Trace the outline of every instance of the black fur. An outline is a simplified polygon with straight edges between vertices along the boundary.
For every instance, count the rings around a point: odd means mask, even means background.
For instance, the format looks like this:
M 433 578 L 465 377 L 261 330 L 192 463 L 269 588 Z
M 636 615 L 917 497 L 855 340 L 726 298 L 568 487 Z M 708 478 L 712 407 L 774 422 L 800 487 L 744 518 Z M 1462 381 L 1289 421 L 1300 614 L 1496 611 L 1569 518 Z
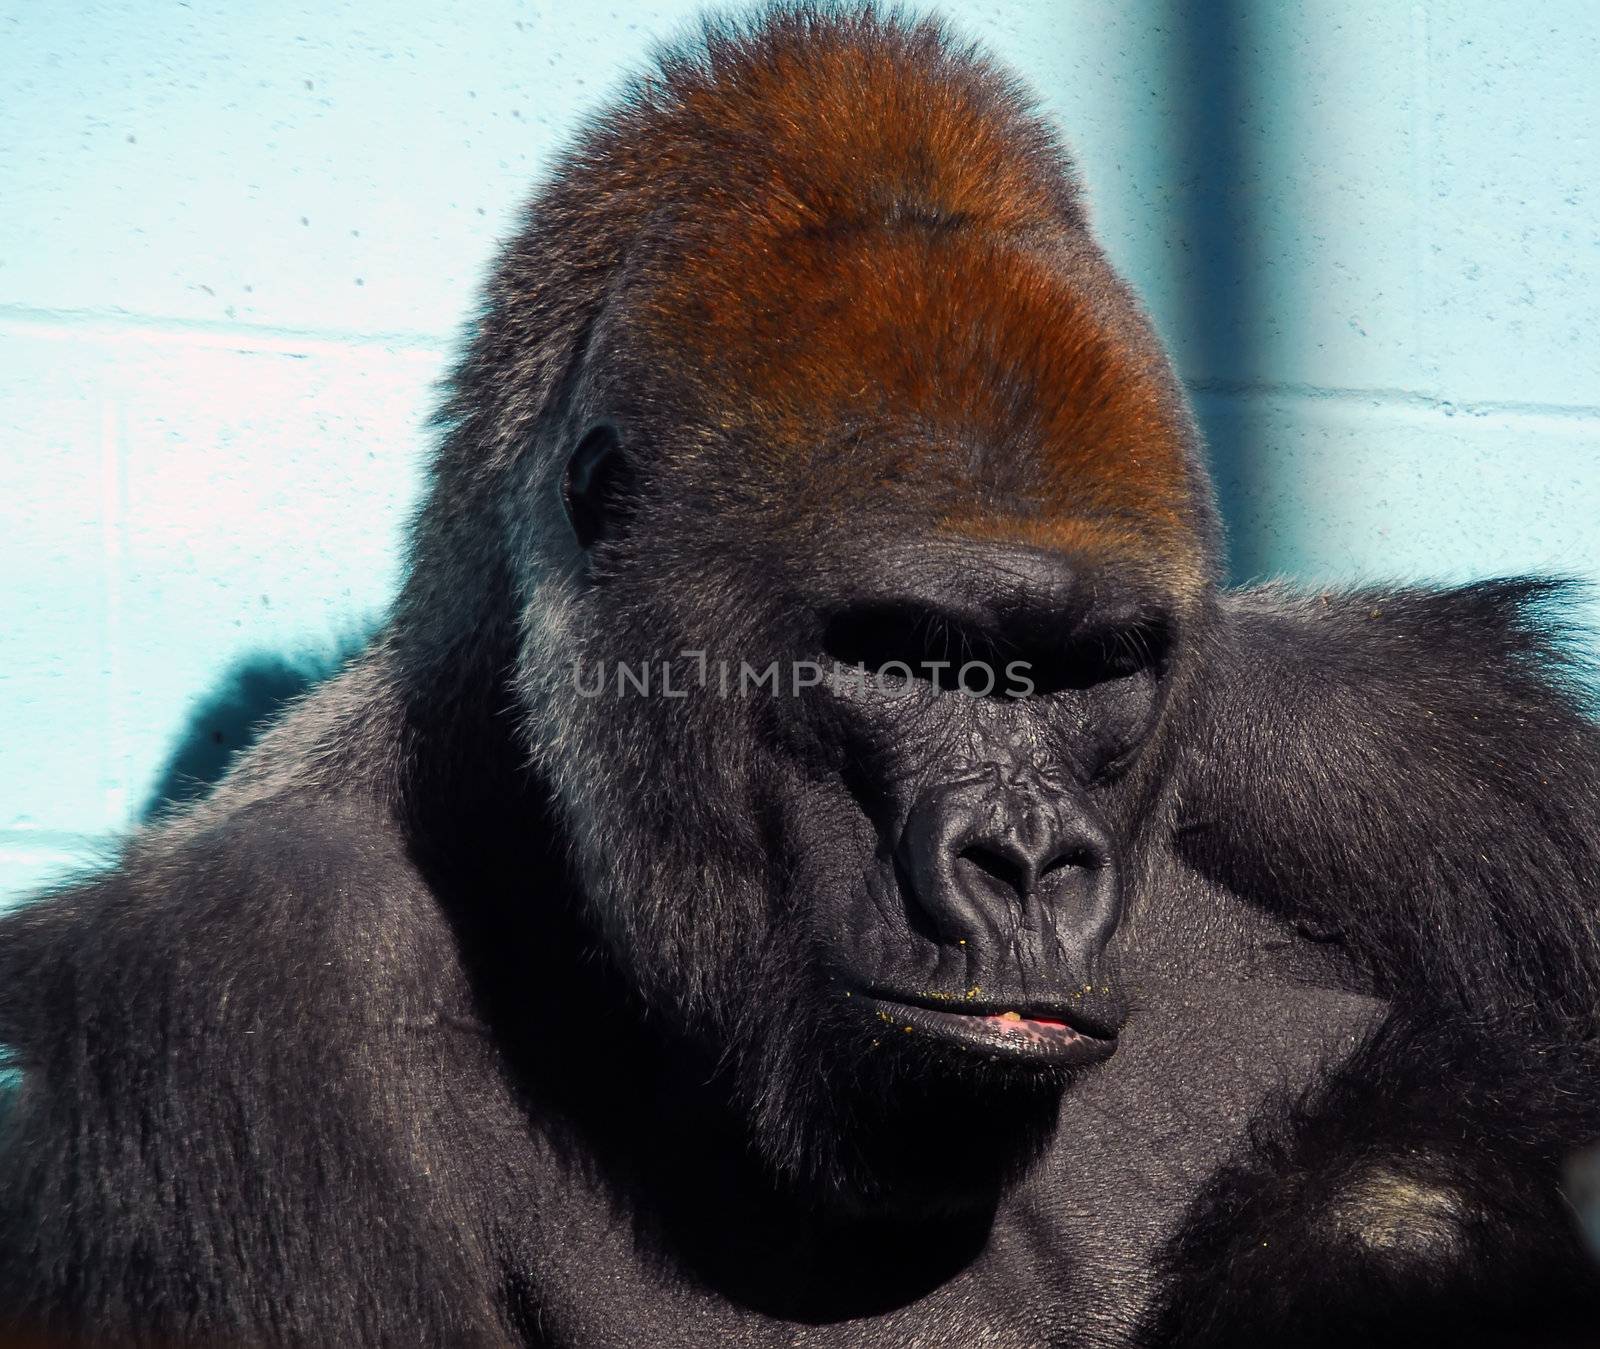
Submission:
M 1055 143 L 1011 86 L 929 24 L 804 6 L 710 32 L 578 143 L 507 254 L 455 388 L 403 595 L 367 652 L 289 709 L 212 794 L 133 837 L 118 864 L 0 921 L 0 1038 L 22 1082 L 0 1119 L 0 1328 L 13 1339 L 54 1344 L 1162 1346 L 1584 1344 L 1600 1321 L 1600 1286 L 1559 1189 L 1566 1156 L 1599 1135 L 1599 741 L 1554 582 L 1323 593 L 1215 591 L 1216 521 L 1177 388 L 1138 310 L 1090 242 Z M 1147 516 L 1074 505 L 1055 545 L 933 527 L 978 498 L 1032 528 L 1055 478 L 1026 431 L 1060 393 L 974 366 L 994 421 L 910 462 L 897 446 L 943 433 L 914 407 L 819 404 L 798 448 L 756 433 L 778 394 L 727 402 L 724 360 L 756 379 L 761 362 L 733 342 L 698 365 L 648 326 L 726 203 L 779 169 L 766 141 L 671 122 L 697 99 L 797 52 L 786 79 L 817 79 L 840 47 L 1002 133 L 1056 215 L 1021 243 L 1083 314 L 1070 339 L 1116 374 L 1090 401 L 1146 391 L 1128 414 L 1172 451 Z M 1032 698 L 969 699 L 919 686 L 905 702 L 815 688 L 792 697 L 580 697 L 570 664 L 664 659 L 685 680 L 684 649 L 749 661 L 1023 652 L 1048 681 Z M 881 227 L 945 247 L 975 225 L 937 200 L 938 173 L 865 183 L 800 236 L 842 251 Z M 1059 1021 L 1099 1058 L 1011 1055 L 1002 1010 L 1020 1009 L 1046 1042 Z M 904 350 L 939 361 L 971 333 L 908 331 Z M 1190 550 L 1153 541 L 1176 518 Z

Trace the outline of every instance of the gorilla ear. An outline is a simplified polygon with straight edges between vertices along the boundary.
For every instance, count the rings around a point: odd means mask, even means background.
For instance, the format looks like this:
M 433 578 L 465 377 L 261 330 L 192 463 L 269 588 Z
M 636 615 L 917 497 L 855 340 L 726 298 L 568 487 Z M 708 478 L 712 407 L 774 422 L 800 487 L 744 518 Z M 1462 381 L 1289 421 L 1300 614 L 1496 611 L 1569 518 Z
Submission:
M 563 493 L 567 514 L 579 546 L 586 551 L 602 540 L 616 536 L 620 514 L 619 498 L 624 496 L 629 485 L 630 472 L 623 454 L 618 429 L 609 423 L 600 423 L 584 434 L 570 456 L 565 471 Z

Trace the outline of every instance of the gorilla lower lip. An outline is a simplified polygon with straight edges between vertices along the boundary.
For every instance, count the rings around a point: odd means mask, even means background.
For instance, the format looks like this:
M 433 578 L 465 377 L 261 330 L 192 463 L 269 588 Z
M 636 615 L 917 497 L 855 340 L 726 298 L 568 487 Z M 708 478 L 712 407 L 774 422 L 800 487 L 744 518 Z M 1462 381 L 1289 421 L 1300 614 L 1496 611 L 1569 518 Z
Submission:
M 1045 1015 L 1025 1016 L 1014 1009 L 996 1013 L 956 1012 L 869 996 L 866 1001 L 884 1022 L 912 1035 L 922 1034 L 992 1058 L 1034 1063 L 1044 1066 L 1080 1066 L 1106 1059 L 1116 1050 L 1117 1037 L 1089 1034 L 1061 1019 Z

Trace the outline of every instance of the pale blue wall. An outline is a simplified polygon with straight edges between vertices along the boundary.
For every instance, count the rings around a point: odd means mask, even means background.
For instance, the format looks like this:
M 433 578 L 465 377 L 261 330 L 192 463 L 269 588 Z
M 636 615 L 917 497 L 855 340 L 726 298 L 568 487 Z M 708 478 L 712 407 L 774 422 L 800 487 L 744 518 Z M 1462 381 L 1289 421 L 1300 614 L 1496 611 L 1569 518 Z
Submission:
M 354 638 L 394 585 L 398 524 L 413 493 L 432 387 L 491 253 L 557 139 L 692 3 L 390 2 L 0 0 L 0 824 L 0 893 L 86 855 L 138 816 L 173 770 L 205 774 L 237 735 L 240 707 L 294 685 L 303 666 Z M 1234 524 L 1240 574 L 1456 576 L 1549 567 L 1600 576 L 1600 8 L 1590 0 L 1323 3 L 992 0 L 947 11 L 1027 74 L 1077 146 L 1106 245 L 1143 289 L 1200 397 Z

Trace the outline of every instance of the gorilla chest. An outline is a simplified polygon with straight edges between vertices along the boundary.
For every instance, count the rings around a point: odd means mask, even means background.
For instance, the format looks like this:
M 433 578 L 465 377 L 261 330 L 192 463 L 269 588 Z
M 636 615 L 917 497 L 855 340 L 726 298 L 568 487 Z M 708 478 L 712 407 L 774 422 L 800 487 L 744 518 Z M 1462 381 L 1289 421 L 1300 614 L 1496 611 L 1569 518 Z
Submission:
M 823 1233 L 763 1212 L 759 1199 L 708 1192 L 702 1217 L 714 1229 L 715 1252 L 685 1252 L 649 1218 L 622 1210 L 573 1178 L 545 1198 L 531 1284 L 538 1290 L 536 1323 L 553 1346 L 681 1346 L 920 1346 L 968 1349 L 1032 1349 L 1052 1345 L 1105 1349 L 1130 1345 L 1159 1288 L 1153 1262 L 1161 1243 L 1177 1232 L 1196 1189 L 1240 1146 L 1249 1117 L 1276 1092 L 1307 1086 L 1319 1068 L 1353 1046 L 1377 1010 L 1372 999 L 1292 984 L 1201 984 L 1143 985 L 1138 1010 L 1116 1055 L 1077 1081 L 1064 1099 L 1052 1146 L 1026 1179 L 985 1213 L 902 1229 Z

